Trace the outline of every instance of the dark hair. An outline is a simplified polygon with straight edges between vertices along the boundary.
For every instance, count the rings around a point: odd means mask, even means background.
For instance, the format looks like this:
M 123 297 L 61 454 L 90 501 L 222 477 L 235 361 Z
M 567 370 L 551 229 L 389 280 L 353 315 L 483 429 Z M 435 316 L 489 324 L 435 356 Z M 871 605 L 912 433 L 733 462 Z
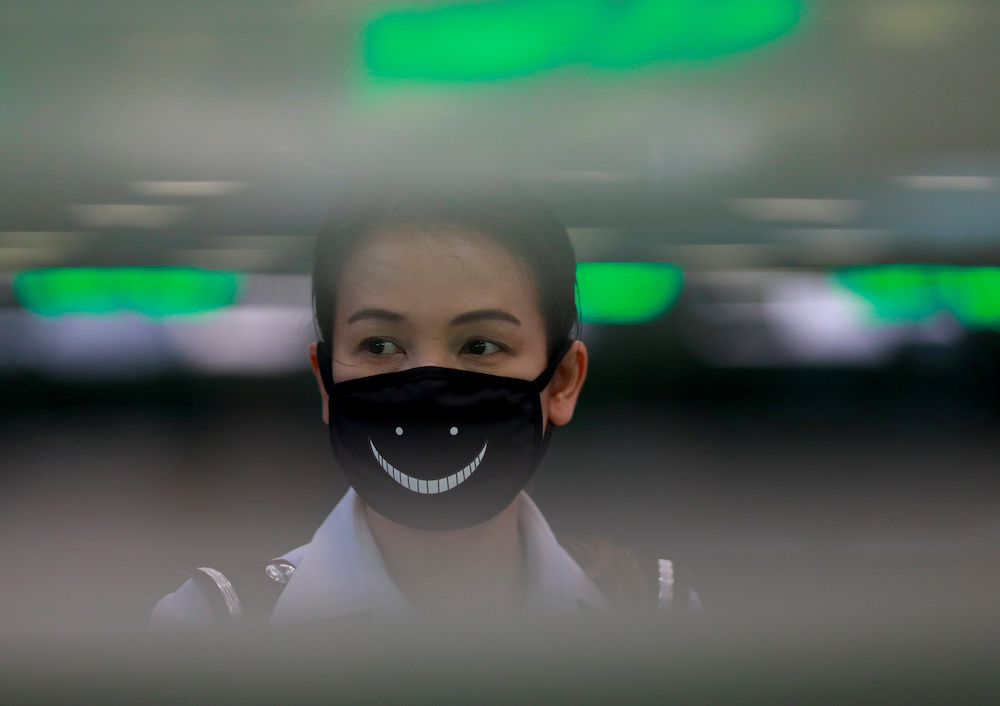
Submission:
M 512 181 L 459 187 L 410 186 L 403 188 L 369 190 L 348 200 L 343 208 L 336 209 L 318 233 L 313 259 L 312 282 L 314 312 L 321 344 L 330 349 L 338 285 L 342 266 L 366 237 L 379 229 L 402 225 L 426 227 L 460 227 L 485 236 L 506 247 L 528 267 L 538 293 L 540 309 L 545 323 L 548 349 L 551 355 L 556 347 L 575 333 L 579 322 L 576 301 L 575 254 L 566 229 L 552 211 L 535 195 Z

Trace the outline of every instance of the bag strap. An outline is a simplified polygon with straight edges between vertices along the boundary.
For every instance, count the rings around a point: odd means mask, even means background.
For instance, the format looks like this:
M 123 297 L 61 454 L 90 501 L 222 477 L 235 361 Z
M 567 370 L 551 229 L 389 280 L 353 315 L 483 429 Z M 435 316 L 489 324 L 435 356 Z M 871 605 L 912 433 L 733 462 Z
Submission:
M 296 567 L 285 559 L 276 559 L 263 564 L 258 563 L 237 565 L 225 571 L 210 567 L 201 567 L 184 573 L 198 584 L 209 601 L 214 620 L 268 619 Z M 640 564 L 631 551 L 603 540 L 575 541 L 561 538 L 560 543 L 595 583 L 614 608 L 640 607 L 651 604 L 653 595 Z M 691 604 L 692 591 L 685 571 L 669 560 L 659 559 L 657 589 L 655 599 L 656 610 L 660 613 L 683 613 L 698 609 Z
M 638 559 L 631 550 L 604 539 L 580 540 L 554 528 L 559 543 L 597 586 L 612 609 L 636 609 L 667 614 L 685 613 L 697 609 L 697 598 L 692 599 L 692 592 L 687 571 L 682 564 L 662 558 L 657 562 L 655 575 L 652 563 Z
M 692 604 L 692 592 L 685 570 L 678 570 L 677 565 L 669 559 L 658 559 L 658 577 L 659 587 L 657 599 L 657 607 L 659 612 L 686 612 L 696 609 Z
M 241 564 L 222 570 L 210 567 L 201 567 L 183 572 L 200 587 L 208 600 L 215 620 L 268 619 L 296 567 L 285 559 L 275 559 L 265 563 Z

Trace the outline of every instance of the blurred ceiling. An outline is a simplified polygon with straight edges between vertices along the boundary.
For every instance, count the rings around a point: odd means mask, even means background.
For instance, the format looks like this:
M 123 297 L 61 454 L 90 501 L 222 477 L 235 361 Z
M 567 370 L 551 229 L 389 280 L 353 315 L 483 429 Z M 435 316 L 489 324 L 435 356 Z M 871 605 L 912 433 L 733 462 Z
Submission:
M 326 0 L 173 0 L 154 2 L 38 0 L 0 5 L 0 273 L 51 265 L 185 265 L 275 273 L 306 272 L 312 234 L 346 183 L 373 176 L 499 172 L 520 174 L 548 199 L 572 228 L 582 259 L 668 260 L 689 268 L 818 267 L 871 262 L 1000 263 L 1000 5 L 992 0 L 839 0 L 804 2 L 805 14 L 795 31 L 762 48 L 707 62 L 658 63 L 628 72 L 566 66 L 523 78 L 460 84 L 377 81 L 364 74 L 358 52 L 361 32 L 380 13 L 421 4 Z

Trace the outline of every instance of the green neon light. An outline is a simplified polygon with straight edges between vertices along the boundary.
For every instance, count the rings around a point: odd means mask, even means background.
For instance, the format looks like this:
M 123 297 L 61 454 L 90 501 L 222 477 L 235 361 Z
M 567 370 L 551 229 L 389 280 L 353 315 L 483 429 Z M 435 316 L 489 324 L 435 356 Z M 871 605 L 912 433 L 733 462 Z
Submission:
M 870 306 L 872 318 L 877 322 L 901 324 L 916 323 L 932 317 L 941 311 L 943 306 L 930 273 L 925 266 L 896 265 L 892 266 L 870 266 L 851 268 L 833 274 L 834 282 L 860 296 Z
M 866 266 L 845 269 L 832 274 L 833 282 L 857 294 L 869 305 L 872 318 L 877 323 L 900 324 L 916 323 L 927 320 L 943 312 L 949 312 L 966 327 L 974 329 L 989 328 L 1000 328 L 1000 267 L 963 267 L 939 265 L 892 265 L 888 266 Z
M 592 0 L 508 0 L 504 2 L 468 4 L 391 12 L 369 24 L 364 37 L 365 63 L 374 75 L 392 78 L 466 81 L 520 76 L 548 69 L 571 60 L 578 50 L 581 38 L 592 32 L 600 18 L 603 2 Z
M 617 68 L 627 68 L 665 59 L 676 60 L 708 59 L 733 54 L 767 44 L 792 30 L 802 17 L 802 7 L 798 0 L 636 0 L 632 2 L 612 3 L 619 11 L 601 38 L 590 47 L 588 61 L 596 65 Z
M 730 55 L 767 44 L 790 32 L 800 21 L 804 12 L 801 0 L 504 0 L 497 2 L 454 4 L 391 11 L 371 21 L 363 32 L 363 60 L 371 75 L 393 79 L 456 81 L 488 80 L 528 75 L 572 63 L 609 68 L 632 68 L 655 62 L 707 59 Z
M 679 267 L 666 263 L 580 263 L 577 267 L 577 278 L 580 295 L 581 319 L 587 323 L 618 324 L 631 324 L 649 322 L 663 315 L 676 301 L 682 288 L 683 274 Z
M 971 329 L 992 328 L 1000 328 L 1000 268 L 990 267 L 975 267 L 966 269 L 951 268 L 939 273 L 939 288 L 942 299 L 958 320 Z
M 242 278 L 239 274 L 186 268 L 135 267 L 131 268 L 56 268 L 26 271 L 13 276 L 14 295 L 24 308 L 44 316 L 80 315 L 105 316 L 133 313 L 155 319 L 196 314 L 222 308 L 234 303 L 240 294 Z

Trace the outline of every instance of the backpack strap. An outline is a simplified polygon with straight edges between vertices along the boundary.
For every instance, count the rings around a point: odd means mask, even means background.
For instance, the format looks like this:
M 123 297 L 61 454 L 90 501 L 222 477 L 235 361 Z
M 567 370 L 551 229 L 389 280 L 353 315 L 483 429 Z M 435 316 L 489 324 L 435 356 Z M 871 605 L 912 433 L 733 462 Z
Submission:
M 658 559 L 658 579 L 659 583 L 658 600 L 658 609 L 661 611 L 673 608 L 674 588 L 674 581 L 673 562 L 666 559 Z
M 222 570 L 210 567 L 201 567 L 185 572 L 202 590 L 209 602 L 214 620 L 268 619 L 296 567 L 285 559 L 275 559 L 265 563 L 241 564 Z
M 581 540 L 554 528 L 559 543 L 595 584 L 601 592 L 612 609 L 636 609 L 665 614 L 676 614 L 698 610 L 698 599 L 691 589 L 687 572 L 683 565 L 666 559 L 659 559 L 654 574 L 652 562 L 640 561 L 631 550 L 604 539 L 593 539 Z
M 560 538 L 560 543 L 595 583 L 614 608 L 634 608 L 650 604 L 654 592 L 657 612 L 675 614 L 698 610 L 698 599 L 691 589 L 686 573 L 670 560 L 658 559 L 658 591 L 650 590 L 640 563 L 630 551 L 604 540 L 578 541 Z M 211 607 L 213 618 L 218 621 L 269 618 L 284 588 L 297 568 L 285 559 L 275 559 L 263 564 L 258 563 L 237 565 L 225 571 L 209 567 L 201 567 L 184 573 L 202 589 Z
M 629 549 L 600 538 L 581 540 L 561 533 L 557 535 L 558 542 L 594 583 L 601 592 L 612 609 L 651 609 L 655 606 L 656 594 L 653 576 Z
M 658 559 L 659 588 L 657 602 L 658 611 L 662 613 L 672 612 L 681 613 L 693 611 L 697 611 L 699 608 L 697 595 L 691 589 L 687 574 L 683 569 L 679 570 L 676 564 L 670 560 L 664 559 Z

